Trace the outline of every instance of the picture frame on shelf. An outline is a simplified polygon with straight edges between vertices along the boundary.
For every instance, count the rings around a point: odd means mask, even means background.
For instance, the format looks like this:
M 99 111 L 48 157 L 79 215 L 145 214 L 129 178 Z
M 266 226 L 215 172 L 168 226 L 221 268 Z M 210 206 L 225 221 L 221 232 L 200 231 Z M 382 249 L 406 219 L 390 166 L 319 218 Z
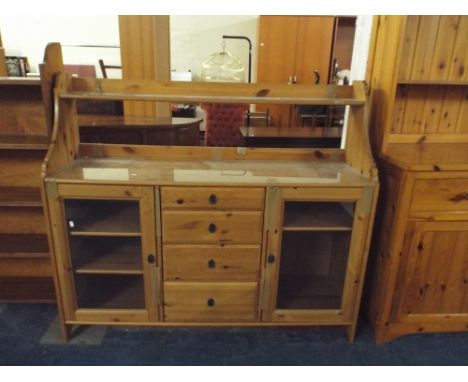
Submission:
M 9 77 L 26 77 L 30 70 L 28 61 L 27 57 L 21 56 L 6 56 L 5 59 L 6 59 L 7 73 Z

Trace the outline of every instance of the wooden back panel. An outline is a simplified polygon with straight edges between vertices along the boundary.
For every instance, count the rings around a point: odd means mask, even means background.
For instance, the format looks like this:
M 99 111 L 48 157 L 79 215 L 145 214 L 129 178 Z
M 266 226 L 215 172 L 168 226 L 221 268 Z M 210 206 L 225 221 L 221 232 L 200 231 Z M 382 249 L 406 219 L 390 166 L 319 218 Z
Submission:
M 468 143 L 468 88 L 468 53 L 466 46 L 468 35 L 468 16 L 377 16 L 375 20 L 374 47 L 370 68 L 372 72 L 371 76 L 373 145 L 376 149 L 385 152 L 389 144 L 402 143 Z
M 468 16 L 408 16 L 404 36 L 404 43 L 398 77 L 400 81 L 422 81 L 426 80 L 437 81 L 468 81 L 468 54 L 466 48 L 468 41 Z

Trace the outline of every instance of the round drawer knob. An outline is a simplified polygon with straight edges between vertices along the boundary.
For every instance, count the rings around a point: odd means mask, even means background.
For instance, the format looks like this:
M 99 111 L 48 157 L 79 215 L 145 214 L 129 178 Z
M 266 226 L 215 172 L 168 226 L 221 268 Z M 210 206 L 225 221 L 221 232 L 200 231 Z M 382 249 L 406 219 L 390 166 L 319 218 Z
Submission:
M 275 256 L 271 254 L 267 257 L 268 264 L 269 263 L 274 263 L 275 261 Z
M 152 264 L 155 263 L 155 256 L 151 254 L 147 257 L 148 262 Z
M 216 263 L 215 260 L 211 259 L 208 261 L 208 267 L 210 268 L 214 268 L 216 267 Z
M 216 224 L 212 223 L 211 223 L 208 228 L 210 233 L 215 233 L 217 230 Z
M 217 196 L 215 194 L 211 194 L 209 197 L 209 203 L 213 205 L 216 205 L 217 201 Z
M 210 307 L 214 307 L 215 305 L 215 300 L 213 298 L 209 298 L 207 301 L 207 305 Z

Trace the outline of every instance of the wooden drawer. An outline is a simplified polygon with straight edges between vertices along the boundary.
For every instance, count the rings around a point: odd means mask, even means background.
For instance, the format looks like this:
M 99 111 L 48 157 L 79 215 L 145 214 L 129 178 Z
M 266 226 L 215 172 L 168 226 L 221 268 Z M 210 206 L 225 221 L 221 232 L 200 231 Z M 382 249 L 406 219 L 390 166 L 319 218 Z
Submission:
M 203 321 L 207 322 L 228 321 L 257 321 L 257 294 L 258 284 L 255 282 L 227 282 L 211 283 L 199 282 L 164 282 L 164 309 L 165 321 Z
M 455 179 L 422 179 L 416 180 L 414 185 L 411 206 L 411 211 L 464 211 L 468 210 L 468 179 Z
M 163 242 L 184 243 L 211 243 L 215 242 L 228 243 L 261 243 L 262 238 L 263 218 L 263 212 L 231 211 L 162 211 Z
M 162 208 L 197 209 L 243 209 L 264 210 L 264 198 L 265 192 L 263 188 L 243 188 L 239 187 L 235 188 L 215 187 L 161 187 L 161 198 Z
M 258 280 L 260 261 L 260 245 L 222 245 L 164 245 L 163 250 L 163 258 L 164 280 L 197 281 L 226 281 L 249 280 L 254 281 Z

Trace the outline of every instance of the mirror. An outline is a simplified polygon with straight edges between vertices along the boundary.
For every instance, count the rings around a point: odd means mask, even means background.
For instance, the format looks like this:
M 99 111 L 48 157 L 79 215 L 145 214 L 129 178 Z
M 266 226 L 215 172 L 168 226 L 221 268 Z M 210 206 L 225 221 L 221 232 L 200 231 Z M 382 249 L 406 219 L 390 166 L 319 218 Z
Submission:
M 238 60 L 244 68 L 244 81 L 256 82 L 269 83 L 309 84 L 344 83 L 349 79 L 354 46 L 365 46 L 370 37 L 371 16 L 356 16 L 229 16 L 170 16 L 171 79 L 200 81 L 202 63 L 215 53 L 222 51 L 224 42 L 226 51 Z M 79 102 L 79 108 L 82 141 L 95 142 L 142 144 L 270 147 L 339 147 L 345 127 L 345 111 L 343 107 L 255 105 L 233 107 L 226 105 L 222 107 L 172 104 L 172 117 L 149 120 L 137 117 L 123 117 L 123 105 L 118 102 Z M 59 24 L 52 20 L 53 16 L 26 16 L 9 19 L 0 17 L 4 45 L 11 54 L 28 55 L 33 72 L 41 60 L 45 44 L 50 41 L 61 41 L 67 70 L 80 75 L 91 75 L 83 69 L 93 70 L 92 76 L 103 77 L 103 69 L 98 63 L 101 58 L 104 66 L 120 66 L 118 16 L 72 16 L 61 18 Z M 33 25 L 38 34 L 33 46 L 22 32 L 26 25 Z M 115 67 L 105 69 L 109 78 L 121 78 L 121 70 Z M 361 66 L 365 68 L 367 50 L 360 48 L 364 53 L 360 54 Z M 225 118 L 219 115 L 230 115 L 230 121 L 237 125 L 228 129 Z M 207 125 L 211 122 L 216 122 L 213 129 Z M 18 46 L 12 49 L 12 42 L 26 47 Z M 360 28 L 362 33 L 355 33 Z M 249 39 L 252 45 L 249 50 Z
M 349 81 L 356 27 L 356 16 L 170 16 L 171 70 L 171 80 L 200 81 L 209 77 L 215 81 L 222 77 L 219 72 L 224 64 L 221 59 L 228 57 L 231 64 L 237 62 L 243 70 L 243 82 L 284 83 L 293 86 L 297 84 L 345 84 Z M 340 147 L 345 123 L 345 106 L 332 107 L 300 105 L 204 105 L 172 104 L 172 118 L 157 118 L 150 122 L 138 117 L 105 117 L 98 121 L 87 116 L 80 121 L 82 138 L 86 142 L 127 143 L 138 144 L 267 147 L 320 147 L 335 148 Z M 231 68 L 237 80 L 241 71 Z M 104 129 L 109 123 L 113 129 Z

